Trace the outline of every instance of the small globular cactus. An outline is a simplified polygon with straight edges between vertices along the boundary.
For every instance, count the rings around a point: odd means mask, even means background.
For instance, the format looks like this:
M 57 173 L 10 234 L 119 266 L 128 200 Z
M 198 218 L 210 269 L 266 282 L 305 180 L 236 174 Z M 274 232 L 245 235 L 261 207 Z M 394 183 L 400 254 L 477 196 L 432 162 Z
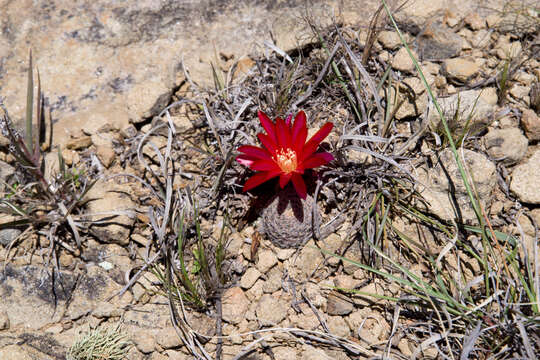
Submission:
M 296 248 L 305 244 L 313 235 L 314 231 L 318 232 L 321 222 L 321 215 L 318 207 L 315 203 L 315 217 L 313 214 L 314 198 L 308 194 L 305 199 L 301 199 L 292 187 L 288 186 L 282 190 L 273 198 L 269 204 L 263 211 L 261 229 L 268 239 L 275 245 L 281 248 Z

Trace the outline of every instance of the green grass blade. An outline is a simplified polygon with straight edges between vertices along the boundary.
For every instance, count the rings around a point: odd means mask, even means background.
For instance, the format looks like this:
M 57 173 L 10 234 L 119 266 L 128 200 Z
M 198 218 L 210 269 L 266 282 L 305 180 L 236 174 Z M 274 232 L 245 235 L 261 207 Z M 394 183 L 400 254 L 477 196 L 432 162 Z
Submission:
M 33 92 L 34 88 L 33 79 L 33 71 L 32 52 L 30 49 L 29 58 L 28 77 L 27 90 L 26 117 L 25 121 L 26 125 L 26 129 L 25 138 L 26 146 L 29 152 L 32 152 L 33 146 L 32 122 L 33 114 Z

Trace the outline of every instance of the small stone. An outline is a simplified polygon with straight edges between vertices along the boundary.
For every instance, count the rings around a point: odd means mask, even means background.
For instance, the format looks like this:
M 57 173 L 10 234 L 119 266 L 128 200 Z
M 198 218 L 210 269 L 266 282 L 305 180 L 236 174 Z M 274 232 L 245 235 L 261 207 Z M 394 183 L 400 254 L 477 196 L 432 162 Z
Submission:
M 408 72 L 412 72 L 415 68 L 415 66 L 405 47 L 402 47 L 394 56 L 391 64 L 394 69 L 399 71 Z M 411 50 L 413 56 L 417 59 L 417 55 Z
M 108 270 L 112 270 L 114 267 L 114 265 L 112 263 L 105 261 L 101 262 L 98 265 L 104 269 L 108 271 Z
M 277 346 L 272 349 L 273 353 L 274 353 L 275 359 L 283 360 L 288 359 L 297 359 L 298 357 L 295 348 L 288 346 Z
M 522 44 L 518 41 L 511 42 L 503 40 L 498 42 L 496 46 L 496 52 L 497 56 L 502 60 L 512 60 L 516 58 L 520 54 L 522 50 Z
M 262 326 L 274 326 L 278 324 L 286 318 L 288 312 L 289 304 L 272 296 L 268 294 L 264 294 L 261 298 L 258 303 L 256 310 L 256 313 L 259 321 L 261 322 Z
M 429 22 L 427 26 L 418 38 L 418 49 L 422 59 L 437 60 L 442 60 L 457 56 L 461 52 L 463 44 L 463 40 L 460 35 L 456 34 L 449 28 L 443 25 L 439 22 L 435 21 L 436 22 Z
M 490 29 L 495 27 L 501 22 L 501 18 L 498 14 L 494 13 L 491 14 L 486 17 L 486 19 L 487 25 Z
M 222 317 L 224 321 L 234 324 L 240 323 L 244 318 L 244 316 L 247 311 L 249 307 L 249 301 L 243 291 L 240 287 L 231 287 L 224 292 L 222 298 Z
M 489 30 L 484 29 L 478 31 L 474 33 L 472 38 L 471 39 L 471 45 L 474 47 L 479 49 L 484 48 L 488 46 L 491 40 L 491 34 Z
M 191 357 L 184 353 L 179 351 L 171 350 L 166 350 L 165 353 L 168 357 L 169 360 L 187 360 L 191 359 Z
M 95 221 L 101 220 L 104 218 L 109 219 L 108 223 L 92 228 L 95 234 L 100 237 L 101 241 L 116 243 L 120 245 L 128 245 L 130 229 L 134 223 L 133 210 L 136 206 L 124 189 L 110 182 L 98 180 L 88 192 L 86 198 L 89 199 L 88 206 L 89 213 L 101 214 L 105 213 L 107 215 L 96 215 L 91 218 Z M 107 212 L 121 213 L 110 220 L 110 216 Z
M 540 169 L 540 150 L 536 150 L 528 160 L 516 166 L 512 174 L 512 180 L 510 184 L 510 190 L 515 193 L 520 200 L 525 203 L 540 204 L 540 185 L 540 172 L 537 170 Z
M 240 286 L 244 289 L 250 289 L 255 283 L 259 278 L 261 276 L 261 272 L 258 269 L 254 268 L 248 268 L 245 273 L 242 277 L 240 281 Z
M 391 59 L 392 57 L 390 53 L 388 51 L 384 50 L 377 55 L 377 59 L 382 62 L 384 63 L 388 63 Z
M 85 136 L 80 138 L 72 139 L 66 143 L 66 147 L 67 149 L 76 150 L 81 150 L 87 148 L 92 145 L 92 138 L 89 136 Z
M 540 82 L 535 82 L 531 85 L 530 96 L 530 102 L 531 108 L 535 109 L 538 115 L 539 113 L 540 115 Z M 540 78 L 540 70 L 538 70 L 537 77 Z
M 346 315 L 352 312 L 355 306 L 345 297 L 336 293 L 329 293 L 327 300 L 327 313 L 330 315 Z
M 356 336 L 368 344 L 374 344 L 384 339 L 386 339 L 390 330 L 390 326 L 382 316 L 377 312 L 370 312 L 368 308 L 351 313 L 345 320 L 349 325 L 355 336 Z
M 278 260 L 275 254 L 269 249 L 258 250 L 258 260 L 256 265 L 258 270 L 262 273 L 265 273 L 269 271 L 273 266 L 277 264 Z
M 378 36 L 378 40 L 385 49 L 390 50 L 394 50 L 398 48 L 401 44 L 401 40 L 397 32 L 393 31 L 381 31 Z
M 528 104 L 530 100 L 529 96 L 530 88 L 531 87 L 521 85 L 516 83 L 510 88 L 510 94 L 515 98 L 519 100 L 523 100 L 524 102 Z M 529 100 L 524 100 L 527 98 Z
M 229 236 L 229 240 L 226 246 L 226 251 L 233 255 L 237 255 L 241 253 L 241 249 L 244 243 L 244 239 L 242 235 L 238 232 L 234 232 Z
M 531 210 L 531 215 L 534 220 L 536 224 L 536 226 L 540 227 L 540 208 L 536 208 L 536 209 Z
M 75 150 L 64 149 L 61 153 L 63 158 L 66 165 L 69 166 L 75 165 L 79 163 L 80 159 L 78 152 L 74 151 Z
M 246 291 L 246 295 L 249 300 L 251 301 L 255 301 L 260 298 L 263 294 L 264 293 L 263 289 L 265 282 L 263 279 L 258 279 L 255 283 L 250 289 Z
M 63 324 L 59 323 L 55 324 L 54 324 L 46 329 L 45 331 L 50 334 L 59 334 L 64 331 L 64 327 Z
M 131 337 L 134 344 L 139 351 L 146 354 L 153 352 L 155 349 L 156 344 L 156 340 L 153 333 L 145 329 L 143 330 L 139 330 L 134 333 Z
M 454 58 L 445 60 L 444 65 L 444 70 L 449 78 L 456 80 L 462 83 L 466 82 L 468 80 L 478 73 L 480 68 L 474 61 L 467 60 L 462 58 Z
M 305 246 L 300 252 L 295 262 L 296 268 L 300 270 L 304 276 L 308 277 L 312 275 L 313 273 L 320 265 L 324 260 L 321 252 L 317 249 L 310 246 Z M 308 245 L 312 243 L 311 240 Z
M 469 15 L 465 17 L 464 22 L 473 30 L 477 30 L 484 29 L 486 26 L 486 22 L 485 18 L 480 16 L 478 13 L 474 12 L 469 14 Z
M 148 360 L 169 360 L 167 356 L 160 354 L 162 353 L 156 352 L 152 352 Z
M 99 159 L 103 165 L 107 168 L 109 168 L 113 162 L 116 157 L 116 154 L 112 146 L 97 146 L 96 151 L 96 153 Z
M 244 56 L 236 63 L 236 67 L 233 76 L 235 79 L 241 76 L 248 74 L 249 70 L 254 67 L 256 63 L 249 57 L 245 56 Z
M 96 306 L 94 311 L 92 313 L 93 316 L 97 318 L 101 318 L 118 317 L 122 315 L 121 309 L 120 309 L 116 306 L 106 301 L 100 301 Z
M 457 14 L 449 10 L 446 12 L 445 19 L 445 23 L 450 27 L 454 27 L 460 22 L 460 18 L 458 18 Z
M 410 358 L 413 354 L 411 347 L 414 349 L 415 345 L 410 343 L 408 339 L 404 337 L 403 339 L 402 337 L 397 346 L 401 353 L 401 354 L 407 358 Z
M 506 164 L 512 164 L 520 161 L 524 157 L 527 150 L 528 143 L 527 139 L 518 128 L 507 128 L 503 129 L 497 129 L 489 131 L 484 137 L 484 143 L 489 155 L 496 160 L 499 160 Z
M 5 311 L 0 311 L 0 330 L 4 330 L 9 329 L 10 325 L 10 323 L 8 315 Z
M 266 293 L 273 293 L 281 289 L 282 285 L 282 273 L 276 266 L 269 271 L 267 278 L 263 285 L 263 292 Z
M 300 359 L 301 360 L 327 360 L 331 359 L 320 347 L 316 347 L 306 344 L 304 344 L 300 352 L 302 355 Z
M 8 229 L 4 229 L 0 230 L 0 244 L 6 247 L 22 233 L 23 232 L 19 229 L 15 229 L 15 228 L 11 229 L 7 228 Z
M 517 71 L 514 77 L 515 80 L 526 86 L 529 86 L 533 84 L 537 77 L 533 74 L 525 71 L 519 70 L 521 71 Z
M 3 347 L 0 350 L 0 359 L 5 360 L 31 360 L 35 357 L 31 357 L 28 352 L 27 352 L 19 345 L 8 345 Z
M 383 285 L 372 282 L 359 289 L 359 293 L 372 294 L 377 296 L 360 295 L 356 299 L 356 304 L 363 306 L 369 306 L 373 304 L 381 304 L 385 301 L 377 295 L 385 296 Z
M 159 330 L 156 334 L 156 340 L 159 345 L 164 349 L 168 349 L 180 347 L 183 343 L 176 332 L 172 326 L 167 328 Z
M 328 316 L 327 323 L 328 328 L 330 333 L 337 336 L 341 337 L 346 338 L 350 336 L 350 329 L 348 325 L 342 316 Z
M 310 300 L 311 303 L 318 308 L 323 308 L 326 304 L 326 299 L 321 293 L 321 289 L 319 285 L 320 284 L 315 284 L 311 282 L 310 282 L 305 285 L 305 291 L 306 295 Z
M 357 286 L 359 282 L 352 277 L 353 276 L 343 274 L 339 274 L 341 275 L 337 275 L 333 280 L 335 286 L 341 289 L 353 289 Z
M 129 124 L 121 130 L 121 135 L 125 138 L 132 138 L 136 136 L 137 134 L 137 130 L 133 124 Z
M 287 260 L 287 259 L 291 258 L 296 251 L 296 249 L 278 249 L 276 254 L 277 258 L 281 261 Z

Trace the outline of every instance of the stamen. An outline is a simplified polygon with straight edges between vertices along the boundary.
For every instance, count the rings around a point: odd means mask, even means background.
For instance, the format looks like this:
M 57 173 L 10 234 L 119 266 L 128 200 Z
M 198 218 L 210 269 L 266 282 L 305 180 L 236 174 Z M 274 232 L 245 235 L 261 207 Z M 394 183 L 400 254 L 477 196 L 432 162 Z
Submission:
M 297 168 L 297 155 L 295 151 L 289 148 L 285 149 L 281 148 L 283 149 L 278 150 L 274 159 L 282 171 L 287 174 L 296 170 Z

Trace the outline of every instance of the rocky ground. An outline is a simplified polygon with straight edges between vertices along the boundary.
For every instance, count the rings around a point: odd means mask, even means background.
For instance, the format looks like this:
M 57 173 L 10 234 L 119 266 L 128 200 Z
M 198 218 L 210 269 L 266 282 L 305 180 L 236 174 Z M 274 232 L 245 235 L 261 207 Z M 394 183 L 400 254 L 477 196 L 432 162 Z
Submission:
M 437 332 L 415 306 L 400 308 L 394 299 L 408 295 L 399 284 L 377 276 L 364 267 L 321 252 L 319 248 L 385 271 L 391 266 L 361 239 L 377 232 L 363 221 L 378 191 L 390 204 L 416 194 L 425 201 L 413 201 L 411 207 L 451 229 L 453 223 L 472 227 L 478 222 L 435 108 L 410 57 L 389 20 L 382 14 L 376 23 L 373 42 L 369 37 L 369 21 L 379 5 L 374 0 L 361 10 L 351 3 L 318 2 L 311 19 L 300 5 L 269 2 L 267 7 L 248 2 L 221 8 L 212 3 L 166 2 L 119 7 L 99 2 L 49 2 L 28 19 L 17 15 L 22 4 L 4 0 L 1 5 L 0 63 L 0 96 L 15 121 L 23 116 L 28 42 L 34 46 L 47 106 L 52 109 L 53 146 L 59 146 L 66 165 L 84 172 L 84 178 L 98 181 L 85 196 L 89 201 L 74 214 L 82 240 L 80 252 L 70 227 L 60 228 L 51 239 L 51 225 L 0 230 L 0 258 L 5 259 L 0 277 L 0 359 L 63 359 L 76 338 L 90 329 L 121 324 L 122 331 L 132 343 L 127 359 L 189 359 L 193 358 L 254 359 L 354 359 L 387 356 L 391 358 L 439 358 L 444 337 L 432 340 Z M 539 13 L 523 2 L 416 1 L 396 11 L 396 19 L 450 125 L 485 215 L 494 229 L 521 239 L 520 255 L 531 260 L 535 272 L 539 272 L 537 226 L 540 222 L 540 117 Z M 325 143 L 337 160 L 321 171 L 319 180 L 310 185 L 317 197 L 323 225 L 317 238 L 297 249 L 278 248 L 265 234 L 261 215 L 266 192 L 276 191 L 271 185 L 245 195 L 240 190 L 249 173 L 231 158 L 238 144 L 255 143 L 258 107 L 275 116 L 305 108 L 312 129 L 332 119 L 336 127 Z M 221 238 L 227 246 L 216 292 L 200 283 L 203 305 L 185 300 L 185 310 L 163 284 L 166 265 L 179 267 L 174 231 L 158 234 L 167 202 L 185 211 L 187 255 L 191 279 L 203 279 L 197 269 L 196 208 L 208 254 L 215 256 Z M 369 47 L 365 67 L 377 85 L 389 67 L 392 72 L 377 92 L 382 108 L 375 105 L 377 96 L 366 90 L 351 91 L 356 100 L 365 104 L 366 119 L 393 119 L 385 134 L 369 132 L 378 126 L 357 121 L 335 75 L 330 70 L 321 83 L 316 76 L 332 66 L 308 24 L 320 30 L 330 53 L 336 43 L 347 43 L 358 61 Z M 446 254 L 449 240 L 440 229 L 410 219 L 403 210 L 392 213 L 392 233 L 405 234 L 410 241 L 408 249 L 386 234 L 378 245 L 388 257 L 427 280 L 431 265 L 413 259 L 416 253 Z M 481 265 L 460 248 L 455 258 L 446 259 L 445 270 L 458 273 L 476 292 Z M 530 357 L 530 348 L 539 353 L 538 327 L 533 323 L 524 324 L 532 345 L 511 347 L 507 357 Z M 3 182 L 12 183 L 17 171 L 7 141 L 3 138 L 0 173 Z M 160 194 L 158 183 L 168 181 L 161 171 L 160 155 L 175 164 L 175 173 L 169 172 L 174 199 Z M 338 64 L 345 77 L 362 78 L 343 45 L 334 55 L 349 59 Z M 56 150 L 44 156 L 48 178 L 59 167 Z M 339 32 L 325 22 L 331 8 L 341 11 Z M 482 319 L 486 327 L 505 320 L 486 313 Z M 483 248 L 473 233 L 463 236 L 471 247 Z M 169 303 L 175 307 L 182 325 L 173 326 Z M 259 20 L 271 16 L 283 20 L 284 27 Z M 275 45 L 262 45 L 269 30 Z M 239 41 L 220 41 L 220 31 Z M 250 37 L 259 40 L 259 47 L 245 45 Z M 356 295 L 338 289 L 356 289 Z M 306 90 L 317 82 L 320 89 Z M 175 134 L 166 132 L 173 123 Z M 378 141 L 389 146 L 374 147 Z

